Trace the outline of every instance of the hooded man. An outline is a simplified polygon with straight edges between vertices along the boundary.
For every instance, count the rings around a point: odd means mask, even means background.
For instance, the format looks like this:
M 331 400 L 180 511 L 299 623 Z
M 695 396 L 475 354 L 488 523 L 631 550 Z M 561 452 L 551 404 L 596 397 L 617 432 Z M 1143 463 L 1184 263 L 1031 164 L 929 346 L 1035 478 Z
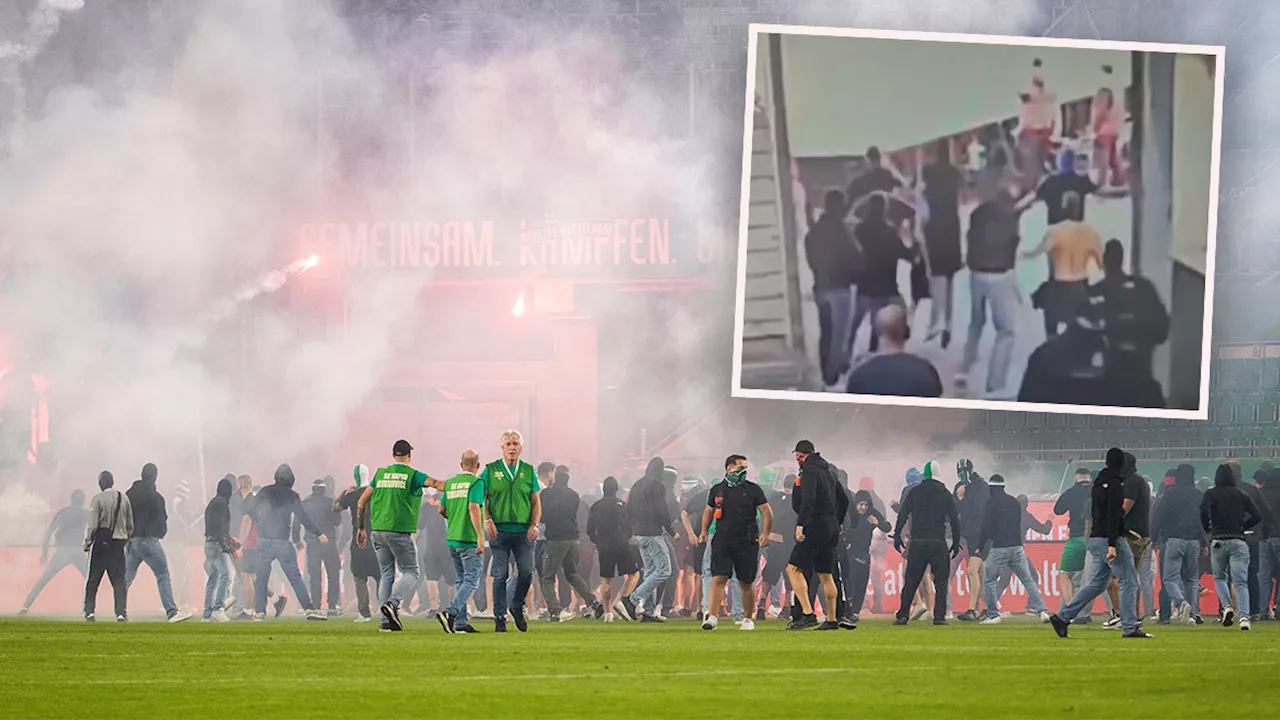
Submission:
M 1195 619 L 1199 614 L 1199 597 L 1197 589 L 1199 574 L 1199 557 L 1207 548 L 1207 542 L 1200 520 L 1200 506 L 1204 496 L 1194 485 L 1194 468 L 1186 463 L 1175 468 L 1173 484 L 1162 490 L 1153 514 L 1152 527 L 1158 533 L 1156 540 L 1160 547 L 1161 561 L 1163 567 L 1162 584 L 1180 623 L 1195 624 Z
M 927 568 L 931 571 L 937 594 L 945 593 L 949 587 L 950 558 L 958 557 L 961 546 L 960 519 L 955 499 L 938 478 L 940 470 L 938 462 L 930 461 L 925 464 L 920 483 L 906 494 L 894 527 L 894 544 L 899 553 L 903 553 L 906 561 L 906 574 L 901 603 L 894 622 L 898 626 L 907 625 L 912 603 Z M 933 605 L 934 625 L 946 625 L 946 600 L 936 596 Z M 904 549 L 903 534 L 908 522 L 912 523 L 910 542 Z M 949 557 L 946 533 L 949 525 L 951 537 Z
M 1122 476 L 1125 499 L 1123 504 L 1125 536 L 1133 555 L 1139 581 L 1139 620 L 1143 619 L 1144 613 L 1154 613 L 1154 577 L 1148 578 L 1151 556 L 1150 520 L 1151 500 L 1151 486 L 1137 471 L 1135 455 L 1125 452 Z M 1119 585 L 1114 577 L 1108 588 L 1111 608 L 1115 608 L 1119 602 Z M 1104 629 L 1114 629 L 1120 625 L 1120 618 L 1114 615 L 1103 624 Z
M 1259 576 L 1260 588 L 1260 597 L 1258 605 L 1261 611 L 1261 619 L 1268 620 L 1276 617 L 1273 592 L 1280 582 L 1280 468 L 1271 468 L 1266 470 L 1266 476 L 1262 483 L 1261 494 L 1271 511 L 1271 521 L 1264 529 L 1264 538 L 1261 545 L 1260 570 Z
M 1118 448 L 1110 448 L 1106 455 L 1106 466 L 1095 478 L 1092 489 L 1092 517 L 1087 549 L 1092 559 L 1092 576 L 1086 586 L 1077 592 L 1069 604 L 1049 619 L 1059 637 L 1068 638 L 1069 624 L 1083 611 L 1090 607 L 1098 596 L 1105 591 L 1113 575 L 1119 578 L 1121 624 L 1126 638 L 1148 638 L 1153 637 L 1141 630 L 1137 615 L 1138 579 L 1131 548 L 1124 538 L 1124 495 L 1125 452 Z
M 361 464 L 356 466 L 353 473 L 354 484 L 340 495 L 334 502 L 332 507 L 334 511 L 349 511 L 351 526 L 351 534 L 349 552 L 349 568 L 354 581 L 359 616 L 354 622 L 363 623 L 372 622 L 369 583 L 374 583 L 376 598 L 376 587 L 381 575 L 376 554 L 370 544 L 359 546 L 356 541 L 357 529 L 362 526 L 367 527 L 369 523 L 368 508 L 365 508 L 363 522 L 357 519 L 359 500 L 368 484 L 371 474 L 367 465 Z
M 83 537 L 89 514 L 85 506 L 85 493 L 79 489 L 72 491 L 68 505 L 57 512 L 50 521 L 43 538 L 40 562 L 46 567 L 25 600 L 18 615 L 26 615 L 32 605 L 49 581 L 68 566 L 74 567 L 85 578 L 87 570 L 87 559 L 82 550 Z M 50 542 L 53 537 L 55 550 L 52 560 L 48 559 Z
M 126 548 L 126 584 L 131 587 L 141 564 L 145 562 L 152 571 L 156 580 L 161 602 L 169 622 L 181 622 L 191 618 L 191 613 L 179 610 L 174 600 L 168 560 L 161 542 L 166 535 L 168 517 L 163 496 L 156 489 L 158 471 L 156 465 L 149 463 L 142 468 L 141 479 L 137 480 L 126 493 L 133 511 L 134 530 Z
M 223 608 L 231 583 L 234 570 L 231 557 L 239 551 L 238 544 L 231 534 L 230 500 L 234 490 L 232 481 L 225 477 L 218 482 L 215 495 L 206 506 L 204 513 L 204 567 L 207 578 L 205 591 L 203 622 L 226 622 L 230 620 Z
M 872 567 L 872 542 L 875 530 L 879 529 L 883 535 L 892 531 L 892 526 L 878 509 L 874 507 L 873 496 L 869 490 L 861 489 L 854 494 L 854 509 L 856 513 L 847 524 L 852 526 L 852 532 L 848 535 L 849 545 L 847 550 L 850 560 L 846 592 L 846 596 L 850 604 L 850 619 L 856 623 L 859 617 L 866 595 Z
M 679 537 L 673 527 L 667 488 L 662 482 L 665 466 L 661 458 L 654 457 L 649 462 L 644 476 L 632 487 L 627 505 L 631 526 L 635 534 L 635 543 L 641 556 L 643 579 L 632 594 L 621 599 L 628 616 L 637 617 L 637 607 L 644 607 L 639 619 L 645 623 L 663 622 L 657 613 L 659 594 L 672 569 L 663 533 Z
M 330 497 L 325 479 L 315 479 L 312 484 L 311 493 L 302 503 L 303 510 L 320 532 L 319 534 L 309 531 L 305 533 L 306 563 L 310 594 L 318 608 L 321 604 L 322 575 L 327 582 L 328 614 L 332 616 L 342 615 L 340 595 L 340 559 L 336 539 L 339 533 L 340 512 L 333 509 L 334 498 Z M 295 545 L 299 544 L 304 529 L 296 517 L 292 529 L 292 537 Z M 334 541 L 321 543 L 318 535 L 323 535 Z
M 872 534 L 869 571 L 871 578 L 883 578 L 889 543 L 888 534 L 892 529 L 891 522 L 889 528 L 879 535 Z M 883 517 L 887 518 L 888 507 L 876 492 L 874 479 L 870 477 L 862 477 L 859 481 L 859 490 L 868 492 L 871 502 L 871 507 Z M 879 614 L 883 611 L 883 604 L 884 592 L 883 583 L 878 581 L 870 583 L 872 594 L 872 612 Z
M 602 498 L 591 506 L 586 531 L 598 554 L 598 565 L 600 569 L 600 600 L 606 611 L 603 617 L 604 623 L 612 622 L 616 613 L 621 614 L 624 620 L 632 619 L 619 601 L 615 600 L 612 591 L 612 581 L 614 577 L 623 577 L 623 591 L 633 581 L 636 570 L 629 547 L 631 535 L 627 505 L 618 496 L 618 480 L 610 475 L 602 483 Z
M 962 458 L 957 465 L 957 476 L 960 483 L 956 490 L 962 537 L 966 551 L 965 573 L 970 588 L 983 588 L 985 583 L 983 552 L 981 538 L 986 506 L 991 493 L 988 483 L 975 473 L 972 462 Z M 969 609 L 955 618 L 961 621 L 976 621 L 981 619 L 979 612 L 979 600 L 982 593 L 970 591 L 969 596 Z M 987 611 L 996 609 L 988 606 Z
M 268 586 L 273 564 L 278 563 L 306 614 L 307 620 L 320 621 L 327 620 L 326 616 L 318 611 L 302 579 L 298 565 L 296 549 L 290 541 L 291 526 L 295 518 L 322 543 L 328 543 L 328 537 L 323 534 L 304 510 L 299 495 L 293 490 L 295 476 L 289 464 L 280 464 L 273 475 L 274 483 L 258 492 L 249 512 L 258 529 L 257 547 L 258 561 L 255 583 L 255 621 L 261 621 L 265 615 Z
M 787 573 L 794 591 L 795 601 L 801 607 L 801 615 L 789 625 L 787 629 L 800 630 L 818 626 L 816 615 L 809 597 L 809 584 L 805 577 L 816 573 L 823 589 L 823 604 L 826 620 L 821 629 L 837 629 L 838 601 L 839 592 L 834 577 L 841 522 L 847 510 L 847 498 L 828 462 L 822 458 L 810 440 L 800 440 L 795 447 L 794 454 L 800 472 L 792 495 L 797 517 L 794 534 L 796 543 L 788 562 Z
M 546 542 L 541 573 L 543 595 L 547 603 L 550 622 L 560 622 L 562 609 L 555 586 L 555 578 L 563 572 L 568 584 L 584 603 L 591 607 L 596 618 L 603 618 L 604 608 L 594 595 L 579 572 L 580 548 L 580 530 L 578 524 L 578 514 L 581 503 L 580 495 L 569 486 L 570 474 L 568 467 L 562 465 L 555 468 L 553 484 L 542 491 L 543 520 L 546 530 Z
M 988 541 L 992 546 L 985 553 L 984 593 L 987 610 L 981 624 L 999 624 L 1002 618 L 998 609 L 999 594 L 998 589 L 1001 572 L 1007 568 L 1023 583 L 1028 595 L 1027 610 L 1036 614 L 1046 623 L 1049 619 L 1043 598 L 1024 551 L 1022 520 L 1023 508 L 1019 501 L 1005 492 L 1005 480 L 1000 474 L 993 474 L 989 482 L 990 497 L 986 505 L 977 547 L 984 547 Z
M 95 622 L 96 597 L 103 574 L 107 574 L 112 585 L 116 618 L 117 622 L 127 622 L 127 584 L 125 576 L 126 558 L 126 544 L 135 527 L 130 501 L 126 494 L 113 489 L 114 477 L 108 470 L 99 473 L 98 484 L 101 492 L 91 500 L 86 524 L 83 550 L 89 554 L 89 568 L 86 583 L 84 605 L 84 617 L 87 622 Z
M 1210 537 L 1210 554 L 1217 594 L 1222 608 L 1222 625 L 1229 628 L 1234 622 L 1238 612 L 1232 605 L 1230 586 L 1234 586 L 1236 600 L 1241 608 L 1249 608 L 1248 568 L 1249 564 L 1249 550 L 1244 538 L 1247 531 L 1262 521 L 1262 516 L 1252 499 L 1239 488 L 1233 468 L 1226 463 L 1218 467 L 1215 477 L 1215 486 L 1204 494 L 1200 507 L 1201 527 Z M 1249 630 L 1251 625 L 1248 615 L 1240 615 L 1241 630 Z

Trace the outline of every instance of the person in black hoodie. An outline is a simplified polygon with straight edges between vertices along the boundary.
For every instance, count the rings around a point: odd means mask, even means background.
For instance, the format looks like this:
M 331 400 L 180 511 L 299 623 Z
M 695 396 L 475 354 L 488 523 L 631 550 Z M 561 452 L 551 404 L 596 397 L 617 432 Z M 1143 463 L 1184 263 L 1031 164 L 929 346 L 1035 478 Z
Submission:
M 1161 491 L 1153 512 L 1152 531 L 1160 550 L 1163 589 L 1168 593 L 1170 603 L 1180 623 L 1196 625 L 1195 618 L 1199 616 L 1199 596 L 1197 588 L 1199 573 L 1199 557 L 1208 547 L 1200 519 L 1200 506 L 1204 496 L 1195 486 L 1194 467 L 1183 463 L 1174 470 L 1174 483 Z
M 1125 452 L 1118 448 L 1110 448 L 1106 454 L 1106 467 L 1097 474 L 1092 486 L 1092 518 L 1087 548 L 1092 560 L 1092 575 L 1087 585 L 1077 592 L 1070 603 L 1048 619 L 1060 638 L 1068 637 L 1069 624 L 1080 614 L 1092 606 L 1097 597 L 1105 591 L 1113 575 L 1118 577 L 1120 586 L 1120 610 L 1121 624 L 1126 638 L 1148 638 L 1153 637 L 1141 630 L 1137 615 L 1138 576 L 1131 549 L 1124 537 L 1124 507 L 1125 495 L 1123 486 L 1125 462 Z
M 880 511 L 875 508 L 872 494 L 869 490 L 861 489 L 854 494 L 854 508 L 856 513 L 847 525 L 852 525 L 852 530 L 848 532 L 848 543 L 847 552 L 850 559 L 850 566 L 845 594 L 850 604 L 850 620 L 857 622 L 864 603 L 870 577 L 871 559 L 871 547 L 874 531 L 878 529 L 883 533 L 891 532 L 892 526 Z
M 231 557 L 238 552 L 238 544 L 231 535 L 231 524 L 230 501 L 233 490 L 233 483 L 225 477 L 218 482 L 215 495 L 208 503 L 204 512 L 205 541 L 204 546 L 205 559 L 204 568 L 207 575 L 203 616 L 203 622 L 226 622 L 230 619 L 223 609 L 230 587 L 234 570 Z
M 1254 503 L 1263 519 L 1253 528 L 1245 530 L 1244 539 L 1249 551 L 1248 584 L 1250 603 L 1248 608 L 1240 608 L 1241 613 L 1247 613 L 1251 621 L 1257 621 L 1262 610 L 1260 587 L 1260 575 L 1261 545 L 1272 510 L 1262 495 L 1258 487 L 1243 479 L 1241 466 L 1238 460 L 1232 460 L 1227 463 L 1232 469 L 1238 488 L 1248 496 Z M 1260 470 L 1254 473 L 1253 479 L 1257 480 L 1260 474 L 1265 476 L 1265 471 Z
M 293 489 L 295 477 L 289 464 L 281 464 L 274 473 L 274 485 L 262 488 L 248 512 L 258 527 L 258 565 L 255 586 L 255 621 L 260 621 L 265 614 L 267 598 L 267 586 L 273 563 L 277 561 L 305 611 L 308 620 L 327 620 L 326 616 L 318 611 L 301 576 L 294 547 L 290 542 L 290 529 L 295 518 L 322 543 L 328 543 L 328 538 L 313 521 L 303 508 L 300 497 Z
M 1264 538 L 1261 546 L 1260 571 L 1259 575 L 1260 591 L 1259 606 L 1261 610 L 1260 619 L 1265 621 L 1277 618 L 1272 592 L 1280 585 L 1280 468 L 1268 468 L 1260 489 L 1263 497 L 1271 511 L 1269 518 L 1264 516 Z
M 947 602 L 943 596 L 949 587 L 950 560 L 958 556 L 961 548 L 960 518 L 954 496 L 938 478 L 940 471 L 938 462 L 930 461 L 925 464 L 921 480 L 904 498 L 894 528 L 894 547 L 905 556 L 906 574 L 899 608 L 894 622 L 895 626 L 907 625 L 912 604 L 927 569 L 932 573 L 936 592 L 933 605 L 934 625 L 946 625 Z M 903 533 L 909 521 L 911 532 L 909 545 L 904 548 Z M 951 532 L 950 553 L 948 557 L 946 534 L 948 525 Z
M 1249 607 L 1248 569 L 1249 553 L 1244 537 L 1246 531 L 1262 521 L 1262 516 L 1252 499 L 1238 487 L 1234 471 L 1227 463 L 1218 467 L 1215 477 L 1215 486 L 1204 494 L 1200 507 L 1201 528 L 1210 535 L 1210 553 L 1217 594 L 1222 608 L 1222 623 L 1224 627 L 1232 626 L 1238 612 L 1232 605 L 1229 586 L 1234 586 L 1236 600 L 1242 609 Z M 1245 614 L 1240 620 L 1241 630 L 1250 630 L 1250 618 Z
M 170 622 L 181 622 L 191 618 L 191 613 L 179 610 L 174 601 L 169 566 L 161 541 L 167 534 L 167 513 L 164 499 L 156 489 L 158 471 L 156 465 L 149 463 L 142 468 L 141 479 L 137 480 L 126 493 L 133 509 L 134 531 L 126 546 L 126 584 L 131 587 L 141 564 L 145 562 L 152 571 L 157 582 L 161 603 Z
M 983 548 L 988 540 L 991 544 L 991 549 L 985 552 L 985 569 L 984 586 L 986 610 L 981 624 L 996 624 L 1002 621 L 998 606 L 999 595 L 998 589 L 1001 572 L 1007 568 L 1022 582 L 1028 594 L 1027 611 L 1038 614 L 1043 621 L 1048 622 L 1048 616 L 1043 598 L 1023 548 L 1024 531 L 1022 525 L 1023 508 L 1017 499 L 1006 493 L 1004 477 L 995 473 L 990 480 L 990 498 L 986 505 L 983 522 L 977 546 Z
M 983 592 L 979 589 L 984 587 L 985 582 L 983 550 L 980 539 L 984 522 L 986 505 L 991 495 L 989 484 L 975 472 L 971 460 L 963 459 L 957 464 L 957 474 L 964 491 L 957 489 L 956 494 L 960 499 L 958 505 L 961 533 L 966 551 L 965 574 L 970 589 L 969 598 L 969 609 L 955 617 L 961 621 L 979 621 L 982 617 L 979 608 Z
M 626 502 L 618 498 L 618 480 L 609 475 L 602 484 L 602 498 L 591 506 L 586 528 L 587 536 L 596 547 L 601 578 L 599 591 L 601 604 L 606 609 L 603 622 L 613 622 L 615 611 L 626 620 L 632 619 L 623 605 L 613 600 L 612 581 L 614 577 L 623 577 L 624 589 L 630 584 L 637 569 L 631 560 L 630 543 L 632 538 Z
M 580 546 L 580 532 L 577 520 L 581 499 L 577 492 L 569 487 L 569 468 L 563 465 L 555 467 L 553 484 L 542 491 L 542 519 L 546 529 L 546 544 L 544 548 L 543 565 L 540 574 L 543 596 L 547 602 L 550 622 L 559 622 L 563 608 L 555 588 L 555 579 L 562 571 L 568 583 L 583 602 L 591 606 L 597 620 L 604 615 L 604 608 L 594 596 L 579 572 Z
M 334 499 L 330 497 L 324 479 L 318 479 L 313 482 L 311 495 L 300 503 L 306 516 L 311 519 L 318 533 L 308 530 L 305 534 L 306 562 L 310 593 L 317 607 L 321 604 L 322 574 L 327 583 L 329 615 L 341 615 L 339 559 L 337 542 L 320 542 L 319 536 L 323 534 L 327 538 L 337 538 L 341 514 L 333 510 Z M 292 528 L 292 536 L 295 546 L 299 544 L 303 534 L 303 526 L 296 516 Z
M 840 518 L 839 503 L 844 494 L 826 460 L 821 457 L 810 440 L 801 440 L 795 447 L 794 454 L 800 469 L 793 494 L 798 497 L 797 518 L 794 532 L 796 544 L 789 559 L 786 571 L 794 590 L 795 600 L 801 607 L 802 615 L 789 625 L 789 629 L 802 630 L 818 625 L 809 594 L 806 575 L 817 574 L 823 589 L 824 608 L 830 622 L 836 608 L 839 591 L 834 581 L 835 558 L 840 532 Z
M 672 570 L 664 533 L 676 537 L 669 509 L 668 491 L 663 482 L 665 465 L 660 457 L 654 457 L 649 461 L 645 474 L 631 489 L 627 506 L 630 522 L 643 567 L 643 579 L 631 594 L 621 599 L 627 615 L 637 617 L 637 607 L 643 607 L 641 622 L 650 623 L 663 622 L 657 614 L 659 594 Z

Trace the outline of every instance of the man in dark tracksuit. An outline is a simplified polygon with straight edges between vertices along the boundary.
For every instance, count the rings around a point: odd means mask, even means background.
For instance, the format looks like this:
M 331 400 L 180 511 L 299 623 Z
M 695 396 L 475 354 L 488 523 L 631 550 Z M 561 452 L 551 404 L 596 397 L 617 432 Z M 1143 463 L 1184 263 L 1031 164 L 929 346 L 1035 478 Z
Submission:
M 870 491 L 860 489 L 854 496 L 854 511 L 846 525 L 846 532 L 848 540 L 847 553 L 850 559 L 850 570 L 846 579 L 845 595 L 850 604 L 849 611 L 851 620 L 856 623 L 864 602 L 870 577 L 871 557 L 871 547 L 874 531 L 878 529 L 883 533 L 892 531 L 892 526 L 880 511 L 874 507 L 873 497 Z
M 1125 452 L 1117 448 L 1111 448 L 1106 455 L 1106 467 L 1097 474 L 1092 486 L 1092 514 L 1087 549 L 1091 557 L 1092 572 L 1087 584 L 1077 592 L 1069 604 L 1049 619 L 1059 637 L 1068 638 L 1069 625 L 1077 616 L 1091 607 L 1098 596 L 1105 591 L 1113 575 L 1118 576 L 1119 582 L 1121 627 L 1126 638 L 1151 638 L 1140 629 L 1137 611 L 1139 581 L 1131 547 L 1124 537 L 1124 504 Z
M 191 613 L 179 610 L 174 600 L 168 560 L 161 543 L 168 531 L 168 517 L 163 496 L 156 490 L 157 468 L 152 462 L 142 468 L 141 479 L 135 482 L 126 493 L 133 511 L 134 529 L 126 548 L 126 584 L 131 587 L 141 564 L 145 562 L 155 576 L 162 605 L 170 622 L 180 622 L 191 618 Z
M 67 566 L 74 567 L 85 578 L 87 571 L 87 558 L 82 549 L 84 530 L 89 516 L 85 504 L 85 493 L 81 490 L 76 490 L 71 493 L 69 504 L 54 515 L 44 535 L 40 560 L 45 569 L 26 598 L 18 615 L 25 615 L 47 583 Z M 55 539 L 55 550 L 52 560 L 48 556 L 51 537 Z
M 119 622 L 127 622 L 127 584 L 125 575 L 126 559 L 126 544 L 135 528 L 130 501 L 126 494 L 113 489 L 114 479 L 110 471 L 101 471 L 98 482 L 101 492 L 91 500 L 85 530 L 83 550 L 89 554 L 89 569 L 86 584 L 84 604 L 85 621 L 95 622 L 96 597 L 103 574 L 107 574 L 113 588 L 115 613 Z
M 328 536 L 323 534 L 303 509 L 300 498 L 293 488 L 295 477 L 290 465 L 281 464 L 274 473 L 274 484 L 261 490 L 249 512 L 258 527 L 258 565 L 255 586 L 255 622 L 265 615 L 267 596 L 267 586 L 273 563 L 278 562 L 306 614 L 308 620 L 327 620 L 326 616 L 319 612 L 301 578 L 295 548 L 290 542 L 290 529 L 295 518 L 322 543 L 328 543 Z
M 555 469 L 553 484 L 542 491 L 543 520 L 546 530 L 546 543 L 544 547 L 543 564 L 540 574 L 543 596 L 546 602 L 551 622 L 559 622 L 564 608 L 555 587 L 555 580 L 563 572 L 568 584 L 588 606 L 592 607 L 597 620 L 603 616 L 604 608 L 596 598 L 579 572 L 580 550 L 580 532 L 578 524 L 578 517 L 581 501 L 579 494 L 569 487 L 569 467 L 559 465 Z
M 927 568 L 931 570 L 936 591 L 934 601 L 934 625 L 946 625 L 947 601 L 939 595 L 949 591 L 950 559 L 958 556 L 961 546 L 960 518 L 954 496 L 939 479 L 939 464 L 933 460 L 925 464 L 921 482 L 904 497 L 894 528 L 894 546 L 900 553 L 904 552 L 902 533 L 907 522 L 911 522 L 911 537 L 909 546 L 905 548 L 906 574 L 901 603 L 893 625 L 907 625 L 912 603 Z M 949 524 L 951 531 L 950 556 L 946 539 L 946 529 Z
M 811 441 L 802 440 L 796 444 L 794 452 L 800 471 L 793 494 L 793 501 L 798 501 L 797 522 L 794 533 L 797 543 L 789 560 L 787 573 L 794 590 L 795 599 L 801 607 L 802 616 L 788 625 L 789 629 L 801 630 L 818 625 L 810 598 L 809 587 L 806 575 L 817 574 L 823 589 L 823 603 L 828 622 L 832 622 L 831 615 L 838 615 L 838 601 L 839 591 L 834 578 L 836 567 L 836 553 L 839 541 L 841 512 L 842 501 L 845 497 L 828 462 L 819 455 Z
M 317 608 L 322 604 L 322 571 L 326 581 L 329 615 L 337 616 L 342 614 L 340 596 L 340 564 L 337 542 L 320 542 L 319 535 L 337 539 L 340 514 L 332 509 L 334 499 L 329 496 L 324 479 L 318 479 L 313 482 L 311 495 L 302 502 L 302 508 L 319 533 L 307 530 L 305 534 L 306 565 L 309 578 L 309 590 Z M 300 521 L 295 517 L 292 529 L 293 542 L 297 547 L 303 535 L 303 527 Z

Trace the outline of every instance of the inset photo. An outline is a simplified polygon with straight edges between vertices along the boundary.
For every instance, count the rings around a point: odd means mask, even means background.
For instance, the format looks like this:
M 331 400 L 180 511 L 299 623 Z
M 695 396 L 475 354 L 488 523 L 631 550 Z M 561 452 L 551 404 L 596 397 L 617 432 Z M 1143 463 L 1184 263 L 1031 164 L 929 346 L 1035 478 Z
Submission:
M 1000 409 L 1188 419 L 1206 419 L 1224 51 L 1216 47 L 752 25 L 750 35 L 740 223 L 733 396 L 740 397 L 975 409 Z

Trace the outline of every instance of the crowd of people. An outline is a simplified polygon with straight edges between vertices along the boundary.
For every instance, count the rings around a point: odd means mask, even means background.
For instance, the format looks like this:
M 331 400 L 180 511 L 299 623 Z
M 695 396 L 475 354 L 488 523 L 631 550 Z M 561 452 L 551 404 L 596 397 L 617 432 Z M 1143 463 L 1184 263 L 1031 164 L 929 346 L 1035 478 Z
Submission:
M 1009 495 L 1002 475 L 980 476 L 968 459 L 957 462 L 955 484 L 949 489 L 935 460 L 908 470 L 900 497 L 886 508 L 869 477 L 851 491 L 848 473 L 824 459 L 807 439 L 794 446 L 795 471 L 781 478 L 773 466 L 752 470 L 745 455 L 730 455 L 710 483 L 653 459 L 625 495 L 617 479 L 609 476 L 585 499 L 571 487 L 568 467 L 525 462 L 521 434 L 504 432 L 501 457 L 485 465 L 472 449 L 462 454 L 458 473 L 444 481 L 412 468 L 412 445 L 398 440 L 386 467 L 356 466 L 352 486 L 334 496 L 332 478 L 318 479 L 305 501 L 293 490 L 294 475 L 288 464 L 277 468 L 271 485 L 256 490 L 248 476 L 222 478 L 205 511 L 205 622 L 266 619 L 269 605 L 278 618 L 288 603 L 279 575 L 290 587 L 306 619 L 321 621 L 344 614 L 344 584 L 353 589 L 357 622 L 373 622 L 375 605 L 381 630 L 400 632 L 405 614 L 434 618 L 446 633 L 478 633 L 476 619 L 491 619 L 496 632 L 527 631 L 531 617 L 557 623 L 577 617 L 659 624 L 672 617 L 694 617 L 709 631 L 728 616 L 744 631 L 780 615 L 792 630 L 856 628 L 869 594 L 876 614 L 882 611 L 884 566 L 889 542 L 904 556 L 905 571 L 894 623 L 902 626 L 931 614 L 935 626 L 955 621 L 997 624 L 1010 615 L 1000 603 L 1015 576 L 1027 594 L 1026 612 L 1066 636 L 1071 623 L 1088 623 L 1099 595 L 1107 608 L 1106 628 L 1121 628 L 1126 637 L 1148 637 L 1141 622 L 1201 624 L 1199 577 L 1212 571 L 1223 627 L 1271 619 L 1280 559 L 1280 469 L 1264 465 L 1247 484 L 1236 460 L 1220 466 L 1212 486 L 1187 464 L 1170 469 L 1158 488 L 1137 473 L 1134 455 L 1112 448 L 1101 471 L 1076 470 L 1075 483 L 1057 498 L 1053 513 L 1066 516 L 1068 535 L 1058 567 L 1062 606 L 1051 615 L 1023 546 L 1028 531 L 1048 533 L 1052 525 L 1028 512 L 1028 497 Z M 127 622 L 128 590 L 141 562 L 153 569 L 170 623 L 191 617 L 174 605 L 163 539 L 167 512 L 150 463 L 129 492 L 119 492 L 105 470 L 86 512 L 80 492 L 51 521 L 42 559 L 53 536 L 58 549 L 21 611 L 26 613 L 49 578 L 70 564 L 87 571 L 83 617 L 94 622 L 97 591 L 105 573 L 113 586 L 115 620 Z M 968 608 L 952 608 L 951 578 L 968 581 Z
M 1056 127 L 1057 102 L 1039 77 L 1038 60 L 1016 133 L 1016 152 L 996 142 L 974 171 L 957 164 L 953 139 L 938 140 L 929 151 L 931 157 L 909 178 L 886 161 L 878 147 L 868 148 L 863 166 L 845 190 L 828 190 L 804 241 L 819 317 L 819 362 L 825 387 L 847 393 L 939 398 L 946 392 L 939 370 L 930 360 L 905 350 L 916 308 L 929 299 L 931 311 L 925 342 L 938 341 L 944 351 L 951 345 L 956 274 L 967 267 L 971 308 L 965 344 L 954 375 L 955 392 L 979 398 L 1049 403 L 1165 407 L 1164 390 L 1154 378 L 1151 353 L 1168 339 L 1168 308 L 1148 279 L 1126 272 L 1124 244 L 1116 237 L 1106 241 L 1086 217 L 1087 197 L 1122 198 L 1128 195 L 1128 183 L 1118 183 L 1117 126 L 1122 125 L 1123 107 L 1112 88 L 1103 87 L 1090 103 L 1095 118 L 1080 131 Z M 1021 379 L 1009 377 L 1025 294 L 1043 315 L 1044 337 Z M 1019 286 L 1018 266 L 1043 255 L 1048 257 L 1048 279 L 1028 294 Z M 1024 244 L 1022 216 L 1039 202 L 1045 204 L 1047 233 Z M 987 324 L 996 333 L 984 379 L 969 381 Z M 870 336 L 866 354 L 855 354 L 855 341 L 865 321 Z M 899 286 L 899 266 L 910 264 L 909 296 Z M 970 197 L 977 197 L 965 224 L 960 219 Z

